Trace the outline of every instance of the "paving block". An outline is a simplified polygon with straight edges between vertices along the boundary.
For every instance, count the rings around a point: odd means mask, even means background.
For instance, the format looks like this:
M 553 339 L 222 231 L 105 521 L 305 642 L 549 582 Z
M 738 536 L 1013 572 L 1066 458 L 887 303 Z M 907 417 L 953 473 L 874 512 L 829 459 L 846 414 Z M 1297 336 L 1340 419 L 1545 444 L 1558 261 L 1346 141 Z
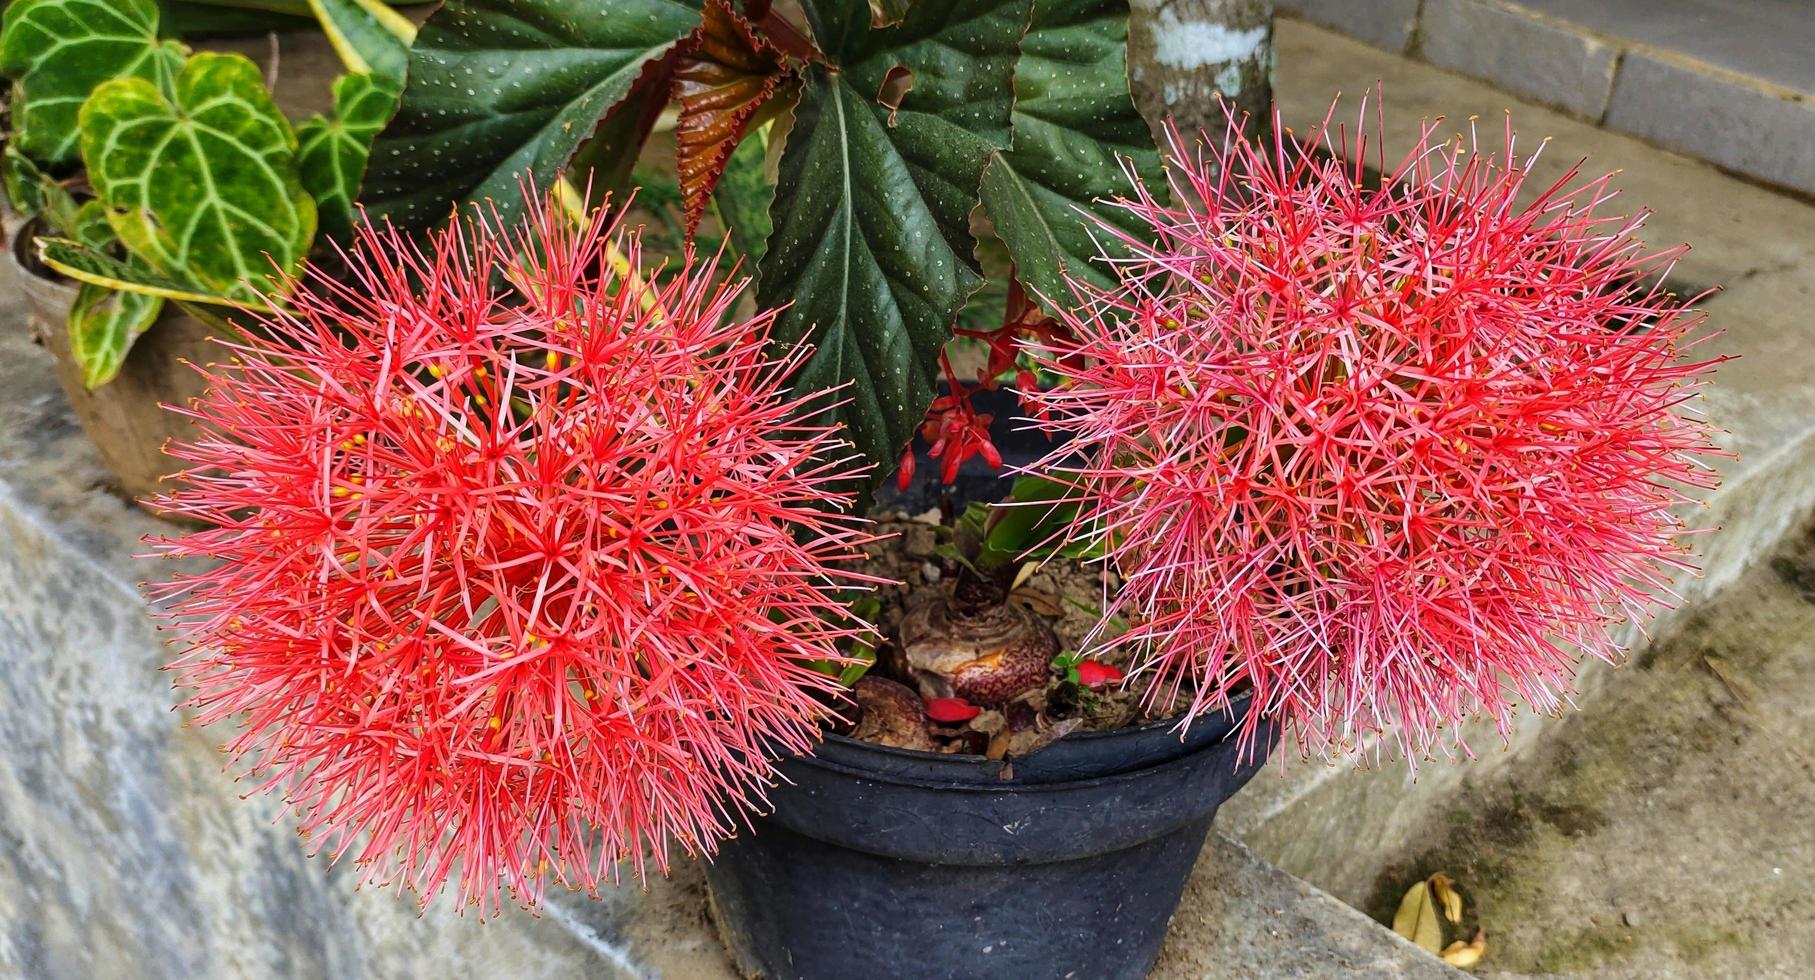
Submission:
M 1404 52 L 1411 44 L 1418 21 L 1420 0 L 1276 0 L 1275 11 L 1294 15 L 1392 52 Z
M 1426 0 L 1419 31 L 1421 54 L 1435 64 L 1487 80 L 1524 97 L 1565 110 L 1586 119 L 1599 120 L 1606 106 L 1618 61 L 1618 48 L 1593 36 L 1548 23 L 1515 6 L 1475 0 Z
M 1754 177 L 1809 194 L 1815 194 L 1815 102 L 1807 95 L 1759 84 L 1753 79 L 1713 74 L 1708 68 L 1647 51 L 1634 50 L 1627 54 L 1606 113 L 1607 125 Z M 1814 47 L 1807 54 L 1815 64 Z

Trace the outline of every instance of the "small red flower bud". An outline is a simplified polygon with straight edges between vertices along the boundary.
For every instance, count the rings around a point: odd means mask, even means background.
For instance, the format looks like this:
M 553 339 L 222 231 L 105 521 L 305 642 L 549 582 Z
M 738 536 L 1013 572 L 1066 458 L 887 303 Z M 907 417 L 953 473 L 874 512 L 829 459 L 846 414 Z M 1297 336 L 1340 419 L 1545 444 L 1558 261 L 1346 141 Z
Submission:
M 954 724 L 968 721 L 978 715 L 982 709 L 960 698 L 931 698 L 926 701 L 926 714 L 931 720 L 944 724 Z
M 1078 682 L 1083 686 L 1094 690 L 1098 690 L 1110 684 L 1122 681 L 1125 675 L 1121 668 L 1095 660 L 1081 660 L 1076 666 Z

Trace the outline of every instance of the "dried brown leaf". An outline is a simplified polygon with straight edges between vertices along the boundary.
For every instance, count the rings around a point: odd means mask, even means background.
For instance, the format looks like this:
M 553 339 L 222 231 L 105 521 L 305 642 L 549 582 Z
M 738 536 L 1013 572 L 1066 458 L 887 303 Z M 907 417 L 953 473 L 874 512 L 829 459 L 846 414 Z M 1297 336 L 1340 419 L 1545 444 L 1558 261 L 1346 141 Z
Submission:
M 1484 931 L 1478 930 L 1470 942 L 1457 941 L 1444 948 L 1439 955 L 1448 963 L 1459 968 L 1465 968 L 1475 965 L 1484 957 L 1486 950 L 1486 939 Z
M 912 70 L 903 65 L 896 65 L 887 72 L 879 88 L 876 98 L 878 104 L 889 110 L 887 125 L 892 128 L 896 125 L 898 112 L 904 99 L 913 90 L 915 79 Z
M 1446 920 L 1453 926 L 1461 923 L 1463 911 L 1463 901 L 1460 893 L 1455 890 L 1453 879 L 1443 872 L 1437 872 L 1427 879 Z
M 1433 954 L 1438 954 L 1442 948 L 1442 937 L 1437 908 L 1429 881 L 1420 880 L 1406 892 L 1393 919 L 1392 930 Z
M 1059 596 L 1049 592 L 1024 586 L 1016 589 L 1011 593 L 1011 598 L 1018 601 L 1037 614 L 1047 617 L 1057 617 L 1063 614 L 1064 610 L 1063 602 Z

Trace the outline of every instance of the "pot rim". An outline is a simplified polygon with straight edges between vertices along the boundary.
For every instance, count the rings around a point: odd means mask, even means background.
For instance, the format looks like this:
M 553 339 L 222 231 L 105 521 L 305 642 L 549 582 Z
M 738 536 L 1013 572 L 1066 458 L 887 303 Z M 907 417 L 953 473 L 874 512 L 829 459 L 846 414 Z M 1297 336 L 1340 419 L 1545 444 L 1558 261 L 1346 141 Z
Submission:
M 891 785 L 940 788 L 977 793 L 1047 793 L 1100 786 L 1142 778 L 1149 773 L 1185 762 L 1241 736 L 1243 714 L 1231 713 L 1231 727 L 1223 735 L 1181 755 L 1141 767 L 1083 779 L 1025 783 L 1007 780 L 994 783 L 904 778 L 898 774 L 859 769 L 821 758 L 816 752 L 791 756 L 788 760 L 843 775 Z M 955 762 L 998 762 L 984 756 L 967 753 L 939 753 L 879 745 L 828 732 L 823 739 L 908 761 L 949 760 Z M 1123 737 L 1177 724 L 1188 716 L 1180 716 L 1104 731 L 1065 736 L 1059 741 Z M 1277 737 L 1277 726 L 1263 716 L 1255 727 L 1265 735 L 1256 744 L 1264 743 L 1270 748 Z M 1249 714 L 1254 711 L 1252 690 L 1237 694 L 1236 701 L 1247 701 Z

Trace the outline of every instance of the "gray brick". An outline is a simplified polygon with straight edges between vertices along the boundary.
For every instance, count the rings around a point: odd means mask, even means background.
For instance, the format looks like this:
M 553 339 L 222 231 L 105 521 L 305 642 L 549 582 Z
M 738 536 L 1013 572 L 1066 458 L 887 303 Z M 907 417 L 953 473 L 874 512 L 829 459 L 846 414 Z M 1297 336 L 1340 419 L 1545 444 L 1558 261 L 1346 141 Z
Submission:
M 1601 117 L 1611 92 L 1618 52 L 1615 47 L 1583 33 L 1573 32 L 1539 20 L 1520 8 L 1476 0 L 1425 0 L 1420 33 L 1423 56 L 1435 64 L 1489 81 L 1510 91 L 1595 121 Z
M 1331 28 L 1372 45 L 1397 53 L 1403 52 L 1409 47 L 1418 18 L 1419 0 L 1276 0 L 1275 9 Z
M 1815 193 L 1815 103 L 1787 91 L 1748 84 L 1693 65 L 1668 61 L 1647 52 L 1633 51 L 1626 55 L 1607 113 L 1606 124 L 1676 150 L 1706 159 L 1736 172 L 1805 193 Z

